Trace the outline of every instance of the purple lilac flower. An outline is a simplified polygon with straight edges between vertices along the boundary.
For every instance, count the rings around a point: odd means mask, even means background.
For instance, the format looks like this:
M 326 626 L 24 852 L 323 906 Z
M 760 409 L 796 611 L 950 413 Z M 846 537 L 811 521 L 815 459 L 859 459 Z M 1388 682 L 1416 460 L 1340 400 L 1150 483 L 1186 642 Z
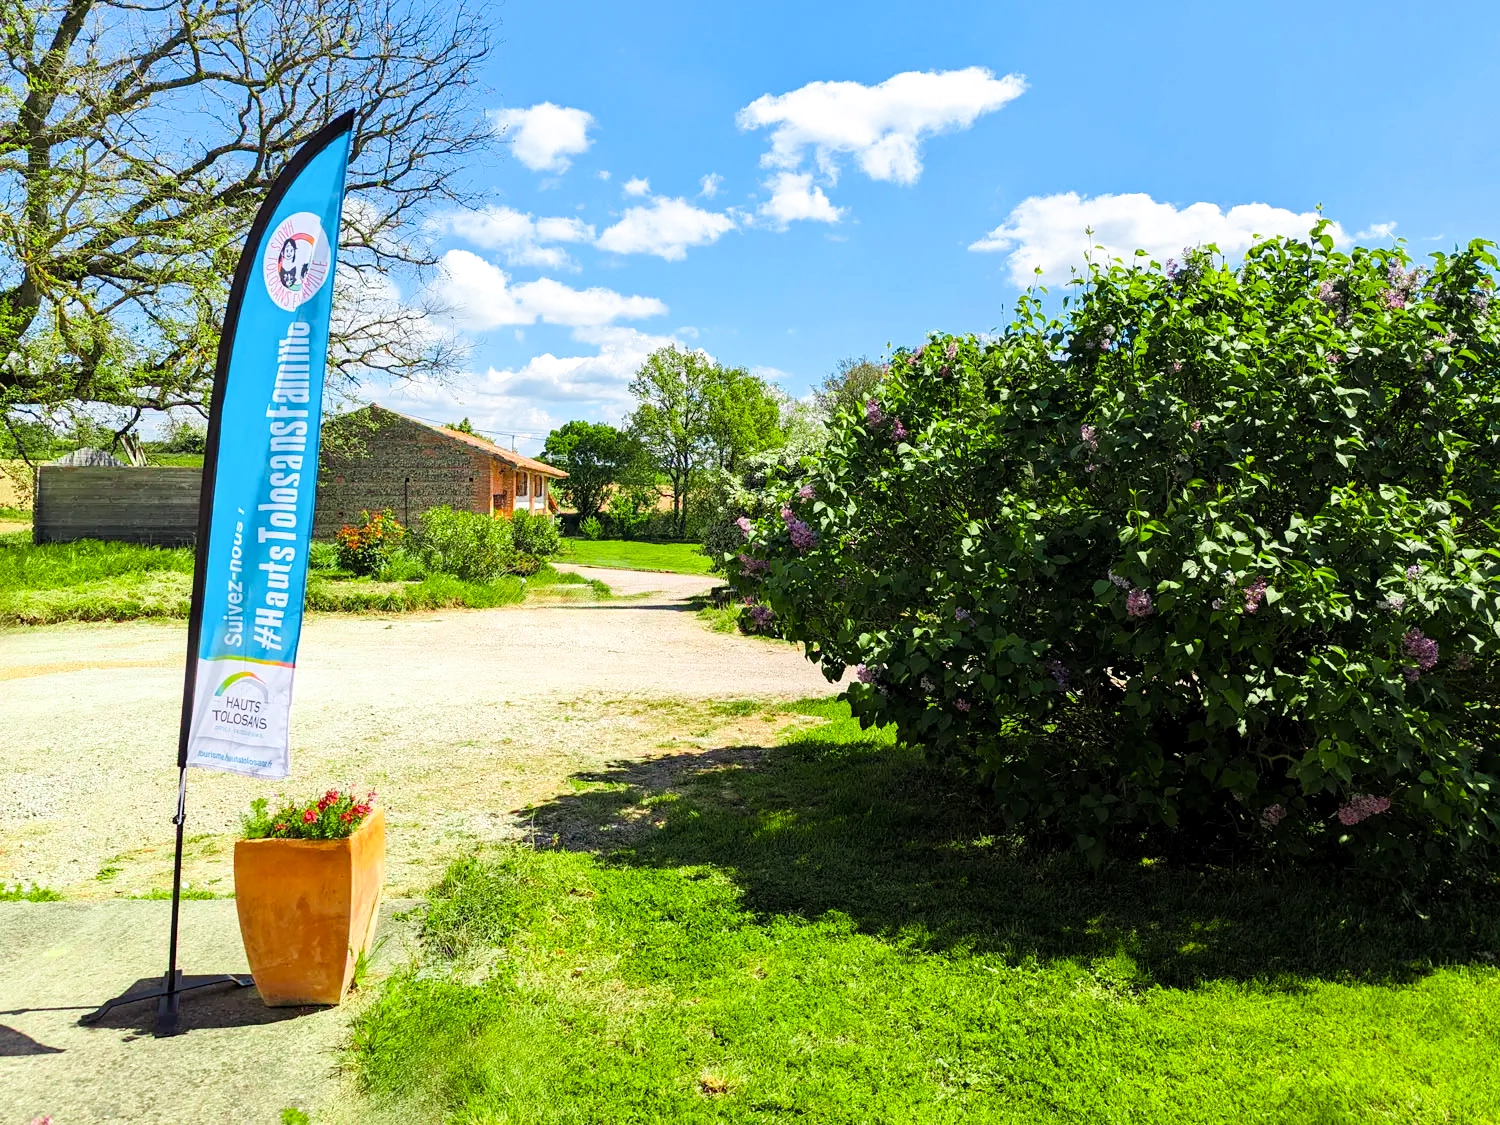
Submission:
M 1098 449 L 1097 431 L 1095 427 L 1091 425 L 1085 424 L 1080 428 L 1080 435 L 1082 443 L 1092 451 Z
M 1338 366 L 1343 362 L 1344 356 L 1340 353 L 1332 352 L 1327 355 L 1327 362 L 1333 366 Z
M 813 485 L 809 483 L 802 486 L 798 491 L 796 495 L 799 500 L 806 501 L 812 500 L 815 495 L 815 490 Z
M 1154 612 L 1150 594 L 1146 589 L 1137 588 L 1131 590 L 1127 596 L 1126 607 L 1129 616 L 1143 618 L 1149 616 Z
M 1267 584 L 1264 578 L 1257 576 L 1246 588 L 1244 594 L 1245 613 L 1252 614 L 1256 613 L 1264 598 Z
M 1222 598 L 1214 598 L 1211 603 L 1211 607 L 1214 611 L 1218 611 L 1222 609 L 1224 602 Z
M 960 697 L 956 699 L 954 704 L 957 710 L 966 713 L 970 711 L 971 705 L 969 701 L 964 698 Z
M 1407 567 L 1405 572 L 1408 580 L 1415 581 L 1420 577 L 1421 569 L 1419 565 L 1413 564 Z
M 1476 294 L 1472 299 L 1472 306 L 1476 314 L 1480 315 L 1484 315 L 1487 311 L 1490 301 L 1490 296 L 1483 294 Z
M 1411 628 L 1403 637 L 1402 648 L 1405 655 L 1416 661 L 1416 666 L 1423 672 L 1429 671 L 1437 664 L 1439 656 L 1439 645 L 1434 639 L 1425 636 L 1418 628 Z
M 929 676 L 924 675 L 920 678 L 919 683 L 920 688 L 925 692 L 929 694 L 935 690 L 935 685 Z
M 1088 462 L 1085 466 L 1086 471 L 1090 473 L 1098 472 L 1097 471 L 1099 467 L 1096 463 Z
M 744 573 L 750 576 L 760 576 L 768 572 L 769 564 L 767 560 L 751 557 L 742 553 L 737 556 Z
M 1406 295 L 1400 290 L 1393 288 L 1385 290 L 1383 297 L 1384 302 L 1389 309 L 1395 310 L 1404 308 L 1406 303 Z
M 915 361 L 920 361 L 925 351 L 926 344 L 918 347 L 912 355 L 912 359 Z
M 1319 286 L 1317 296 L 1320 301 L 1330 305 L 1336 302 L 1338 298 L 1336 286 L 1334 282 L 1330 280 L 1323 280 Z
M 1274 828 L 1281 823 L 1287 813 L 1286 807 L 1279 803 L 1275 803 L 1262 810 L 1261 821 L 1268 828 Z
M 880 370 L 883 375 L 888 374 L 890 370 L 890 363 L 885 363 L 880 365 Z
M 1372 816 L 1384 813 L 1392 806 L 1389 797 L 1377 797 L 1369 795 L 1356 795 L 1338 809 L 1337 814 L 1339 821 L 1346 826 L 1352 826 Z
M 751 536 L 753 529 L 752 521 L 747 517 L 742 515 L 735 521 L 736 525 L 747 539 Z
M 964 622 L 972 620 L 970 612 L 963 607 L 959 607 L 954 610 L 954 617 L 956 622 Z
M 1474 658 L 1472 653 L 1466 651 L 1460 653 L 1454 659 L 1453 666 L 1456 670 L 1463 671 L 1472 667 L 1474 662 Z
M 1069 682 L 1070 674 L 1066 666 L 1059 659 L 1053 658 L 1044 662 L 1043 667 L 1052 677 L 1061 688 L 1066 688 Z
M 1203 424 L 1202 420 L 1196 419 L 1190 422 L 1190 432 L 1197 433 L 1201 431 Z
M 775 616 L 774 612 L 770 607 L 762 605 L 756 605 L 751 607 L 749 611 L 752 619 L 757 627 L 764 628 Z
M 949 342 L 945 349 L 945 358 L 950 361 L 954 360 L 958 353 L 958 344 L 955 342 Z
M 1175 374 L 1181 372 L 1183 365 L 1181 361 L 1174 360 L 1169 365 L 1169 370 Z
M 882 424 L 884 417 L 883 411 L 878 400 L 871 399 L 867 402 L 865 408 L 866 417 L 868 425 L 872 427 L 876 427 Z
M 897 416 L 894 420 L 892 431 L 892 438 L 896 441 L 903 441 L 909 436 L 908 432 L 901 419 Z
M 1406 601 L 1405 596 L 1398 593 L 1393 593 L 1388 595 L 1385 599 L 1378 604 L 1379 607 L 1393 613 L 1398 612 L 1403 609 Z
M 864 664 L 859 664 L 856 669 L 856 677 L 861 683 L 868 684 L 874 683 L 876 679 L 875 673 L 868 667 Z
M 790 508 L 782 508 L 781 516 L 788 530 L 794 548 L 800 552 L 809 549 L 813 544 L 816 538 L 815 534 L 808 524 L 797 518 Z
M 1107 573 L 1108 580 L 1116 587 L 1122 589 L 1129 589 L 1131 584 L 1129 580 L 1121 576 L 1114 574 L 1112 570 Z
M 1168 278 L 1175 279 L 1179 271 L 1179 266 L 1175 259 L 1170 257 L 1166 260 L 1165 267 L 1165 273 Z

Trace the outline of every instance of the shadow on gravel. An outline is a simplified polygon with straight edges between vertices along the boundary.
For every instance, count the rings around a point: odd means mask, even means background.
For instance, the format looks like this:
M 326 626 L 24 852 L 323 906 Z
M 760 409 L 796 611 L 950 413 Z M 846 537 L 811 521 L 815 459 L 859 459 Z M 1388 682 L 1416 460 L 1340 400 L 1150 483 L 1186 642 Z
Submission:
M 537 847 L 595 851 L 612 863 L 648 867 L 715 866 L 737 882 L 751 911 L 812 919 L 834 911 L 848 916 L 864 931 L 921 951 L 997 954 L 1012 962 L 1129 957 L 1138 984 L 1191 988 L 1217 980 L 1260 982 L 1270 990 L 1298 990 L 1306 980 L 1407 983 L 1444 964 L 1493 965 L 1500 948 L 1500 897 L 1493 886 L 1429 897 L 1418 910 L 1402 904 L 1399 889 L 1355 881 L 1329 872 L 1291 873 L 1118 861 L 1095 873 L 1077 855 L 1029 850 L 1014 841 L 969 786 L 877 734 L 851 737 L 820 741 L 816 731 L 777 748 L 731 747 L 628 763 L 573 779 L 580 790 L 535 809 L 531 836 Z
M 48 1046 L 38 1042 L 22 1032 L 4 1025 L 0 1025 L 0 1057 L 16 1057 L 63 1053 L 61 1049 Z

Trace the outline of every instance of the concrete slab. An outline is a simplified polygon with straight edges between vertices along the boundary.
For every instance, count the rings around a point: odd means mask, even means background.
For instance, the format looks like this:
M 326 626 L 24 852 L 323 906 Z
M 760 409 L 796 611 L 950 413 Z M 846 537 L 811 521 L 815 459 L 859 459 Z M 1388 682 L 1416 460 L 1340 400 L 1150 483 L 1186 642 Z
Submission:
M 168 901 L 109 901 L 93 903 L 3 903 L 0 911 L 0 1125 L 23 1124 L 46 1113 L 59 1125 L 123 1122 L 139 1125 L 193 1122 L 274 1125 L 285 1107 L 312 1109 L 332 1094 L 337 1084 L 338 1053 L 345 1040 L 349 1008 L 265 1008 L 253 988 L 213 987 L 186 994 L 181 1002 L 183 1034 L 169 1039 L 153 1039 L 154 1001 L 114 1008 L 97 1026 L 78 1022 L 111 997 L 158 982 L 165 968 L 170 911 Z M 247 972 L 232 899 L 183 902 L 178 962 L 187 976 Z M 412 956 L 416 945 L 409 928 L 391 918 L 411 903 L 385 904 L 380 935 L 390 935 L 374 960 L 376 974 Z

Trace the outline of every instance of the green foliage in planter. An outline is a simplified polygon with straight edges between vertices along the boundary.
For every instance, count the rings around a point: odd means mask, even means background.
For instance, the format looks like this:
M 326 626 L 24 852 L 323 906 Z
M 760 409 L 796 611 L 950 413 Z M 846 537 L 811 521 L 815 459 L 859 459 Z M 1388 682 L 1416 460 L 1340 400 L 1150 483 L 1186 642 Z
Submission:
M 1294 855 L 1323 850 L 1403 865 L 1456 854 L 1483 863 L 1500 843 L 1500 729 L 1496 722 L 1500 589 L 1496 502 L 1500 489 L 1500 335 L 1490 307 L 1495 260 L 1483 242 L 1417 271 L 1401 251 L 1357 249 L 1343 255 L 1321 227 L 1307 240 L 1262 241 L 1232 270 L 1205 250 L 1160 270 L 1143 259 L 1096 268 L 1055 319 L 1028 293 L 1010 327 L 994 340 L 939 338 L 894 358 L 876 397 L 837 416 L 820 462 L 776 477 L 744 522 L 746 545 L 730 567 L 738 588 L 773 608 L 778 624 L 833 676 L 861 664 L 847 696 L 864 722 L 895 722 L 905 738 L 978 764 L 1014 823 L 1063 832 L 1095 861 L 1123 837 L 1260 845 Z
M 372 810 L 376 794 L 372 790 L 362 799 L 353 793 L 330 789 L 320 797 L 300 802 L 279 798 L 279 807 L 274 811 L 270 811 L 268 798 L 255 798 L 251 804 L 251 811 L 242 817 L 242 835 L 244 839 L 343 839 L 353 834 Z

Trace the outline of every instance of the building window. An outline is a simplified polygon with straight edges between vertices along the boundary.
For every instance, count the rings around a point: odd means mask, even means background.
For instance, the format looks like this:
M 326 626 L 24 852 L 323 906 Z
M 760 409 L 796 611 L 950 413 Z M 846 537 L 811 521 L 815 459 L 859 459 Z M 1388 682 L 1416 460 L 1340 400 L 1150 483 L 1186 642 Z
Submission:
M 523 473 L 517 473 L 517 486 L 516 490 L 518 498 L 528 497 L 528 490 L 529 474 Z

